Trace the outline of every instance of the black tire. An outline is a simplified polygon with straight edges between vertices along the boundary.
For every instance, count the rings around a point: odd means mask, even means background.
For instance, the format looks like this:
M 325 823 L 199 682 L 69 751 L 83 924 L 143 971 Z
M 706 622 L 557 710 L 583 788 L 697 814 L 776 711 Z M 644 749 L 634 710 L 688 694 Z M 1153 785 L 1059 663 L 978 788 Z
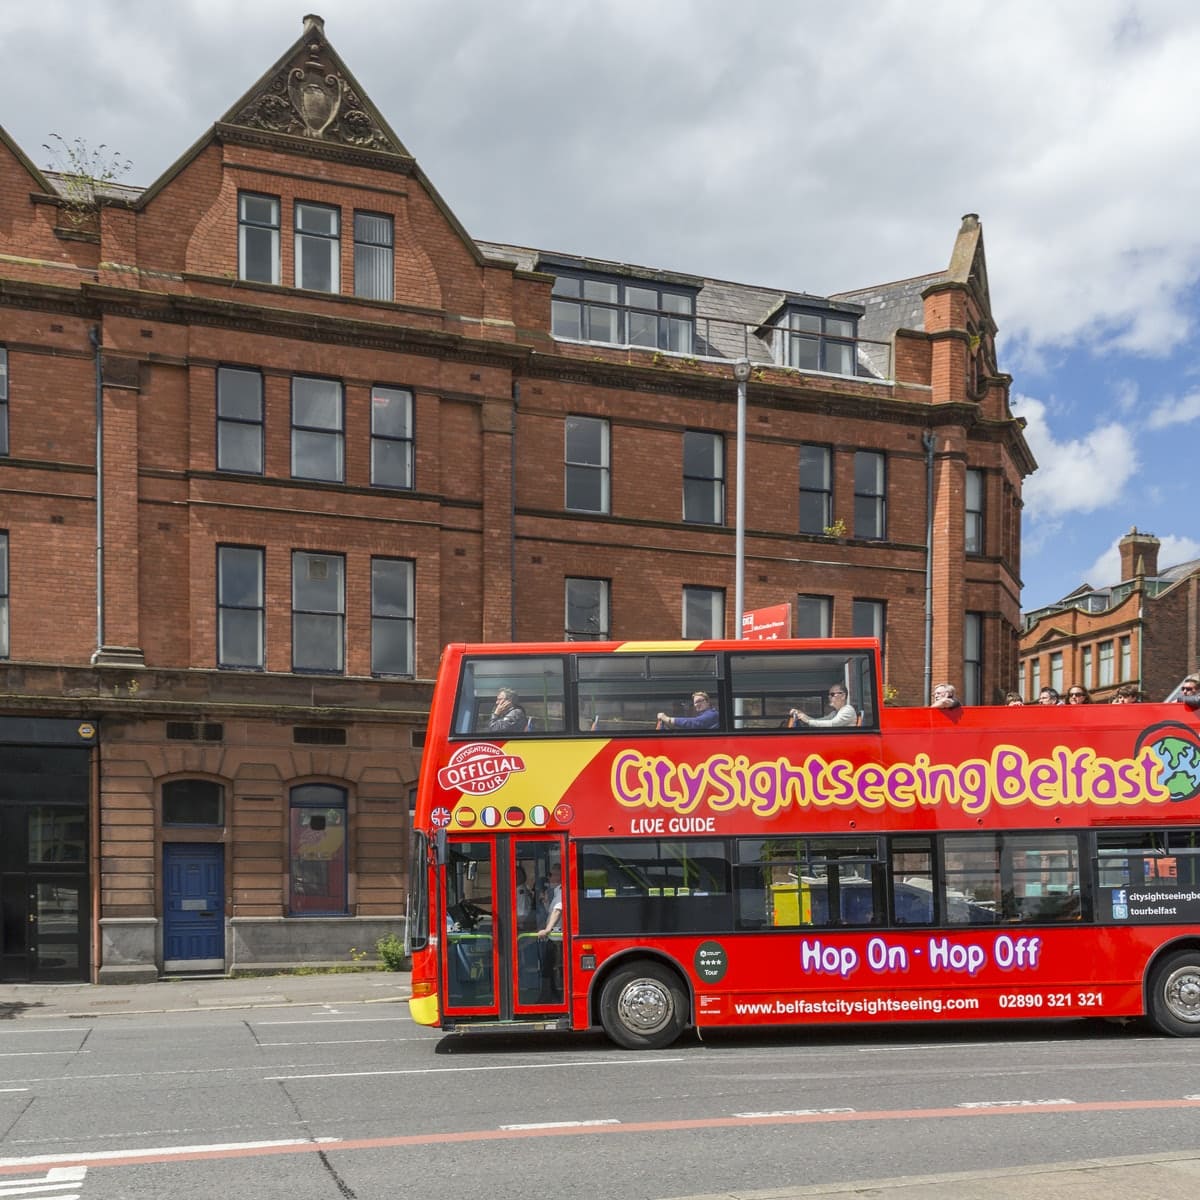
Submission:
M 687 998 L 676 972 L 660 964 L 648 961 L 640 961 L 620 968 L 605 982 L 600 1003 L 602 1024 L 608 1036 L 620 1046 L 631 1049 L 661 1049 L 673 1043 L 684 1029 L 689 1016 Z
M 1156 966 L 1150 980 L 1148 996 L 1148 1015 L 1153 1026 L 1166 1035 L 1179 1037 L 1200 1036 L 1200 951 L 1188 950 L 1169 955 Z

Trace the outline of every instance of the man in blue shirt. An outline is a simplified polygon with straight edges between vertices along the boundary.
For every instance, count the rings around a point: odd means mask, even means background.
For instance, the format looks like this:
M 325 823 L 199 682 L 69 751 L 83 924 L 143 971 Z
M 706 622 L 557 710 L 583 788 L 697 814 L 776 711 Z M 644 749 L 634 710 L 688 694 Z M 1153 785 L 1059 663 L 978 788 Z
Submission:
M 656 715 L 661 728 L 706 730 L 718 728 L 720 715 L 712 705 L 708 694 L 702 691 L 698 691 L 693 694 L 692 701 L 695 711 L 695 715 L 673 717 L 661 711 Z

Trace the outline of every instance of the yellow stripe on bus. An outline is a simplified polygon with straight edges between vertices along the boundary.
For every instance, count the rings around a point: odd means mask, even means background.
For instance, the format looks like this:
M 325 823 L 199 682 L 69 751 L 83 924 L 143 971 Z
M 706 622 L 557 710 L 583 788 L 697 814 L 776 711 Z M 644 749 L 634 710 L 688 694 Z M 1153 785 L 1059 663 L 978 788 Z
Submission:
M 700 645 L 700 641 L 686 641 L 673 640 L 669 641 L 637 641 L 625 642 L 616 647 L 616 653 L 645 653 L 694 650 Z

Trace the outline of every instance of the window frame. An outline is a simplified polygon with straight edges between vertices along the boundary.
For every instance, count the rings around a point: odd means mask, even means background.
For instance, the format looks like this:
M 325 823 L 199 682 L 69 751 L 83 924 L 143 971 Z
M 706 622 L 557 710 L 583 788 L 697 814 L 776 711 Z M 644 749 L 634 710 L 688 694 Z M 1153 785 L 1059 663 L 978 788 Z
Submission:
M 9 365 L 8 348 L 0 345 L 0 457 L 8 457 L 10 453 L 9 406 Z
M 1098 669 L 1097 686 L 1104 687 L 1112 685 L 1115 681 L 1115 675 L 1114 640 L 1110 638 L 1098 642 Z
M 609 515 L 611 508 L 611 427 L 608 419 L 568 413 L 564 420 L 564 507 L 566 511 Z M 572 430 L 578 433 L 585 427 L 595 427 L 601 434 L 597 461 L 572 456 Z M 598 507 L 584 507 L 571 503 L 572 485 L 573 480 L 578 494 L 580 484 L 586 482 L 590 491 L 595 481 L 592 477 L 594 472 L 598 481 L 600 497 Z M 576 451 L 590 452 L 591 447 L 580 447 L 576 438 Z
M 823 373 L 845 378 L 857 376 L 858 315 L 809 305 L 791 303 L 785 307 L 772 329 L 772 344 L 775 361 L 780 365 L 803 371 Z M 844 360 L 850 369 L 844 370 L 829 364 L 834 355 Z M 810 360 L 816 365 L 809 365 L 810 355 L 801 350 L 810 346 L 814 349 Z M 850 332 L 832 327 L 836 325 L 849 325 Z M 804 328 L 806 323 L 817 327 Z
M 1061 651 L 1051 651 L 1048 658 L 1049 684 L 1061 697 L 1066 692 L 1064 669 L 1064 655 Z
M 266 662 L 265 627 L 265 547 L 234 544 L 218 544 L 216 548 L 216 598 L 217 602 L 216 649 L 217 668 L 224 670 L 264 670 Z M 258 598 L 256 604 L 232 603 L 225 600 L 224 591 L 227 569 L 225 562 L 225 552 L 235 552 L 241 555 L 254 555 L 257 561 L 257 584 Z M 226 614 L 243 613 L 257 613 L 256 631 L 258 648 L 257 662 L 233 662 L 226 659 L 224 653 L 226 638 Z
M 391 214 L 362 210 L 354 210 L 352 223 L 353 245 L 354 295 L 358 298 L 386 302 L 394 302 L 395 274 L 395 251 L 394 218 Z M 387 241 L 373 241 L 360 236 L 360 219 L 386 223 Z M 364 269 L 374 256 L 367 251 L 385 251 L 386 254 L 379 255 L 380 263 L 374 270 Z M 386 286 L 380 290 L 366 284 L 365 275 L 374 283 L 376 278 L 385 281 Z M 375 290 L 386 291 L 386 295 L 373 294 Z M 366 252 L 360 257 L 360 247 Z M 382 264 L 386 258 L 386 269 Z
M 648 349 L 668 353 L 691 354 L 695 352 L 697 288 L 645 279 L 638 279 L 565 269 L 542 263 L 538 268 L 554 276 L 551 298 L 551 335 L 557 340 Z M 630 302 L 629 292 L 655 293 L 657 307 Z M 613 336 L 593 336 L 595 331 L 602 331 L 607 326 L 611 327 Z M 668 307 L 671 300 L 686 303 L 687 310 Z M 633 327 L 646 323 L 645 333 Z M 610 296 L 601 295 L 602 289 L 612 289 Z
M 833 597 L 829 595 L 799 593 L 796 598 L 795 637 L 800 638 L 817 638 L 826 639 L 832 637 L 833 613 Z M 805 624 L 804 610 L 809 607 L 815 607 L 817 619 L 816 624 L 823 631 L 814 633 L 802 628 Z
M 292 630 L 291 649 L 292 671 L 298 674 L 344 675 L 346 667 L 346 618 L 345 555 L 318 551 L 292 550 L 291 602 L 291 626 Z M 335 607 L 321 608 L 297 604 L 300 582 L 315 582 L 311 579 L 301 581 L 297 568 L 301 562 L 312 564 L 320 561 L 332 564 L 336 569 L 335 591 Z M 300 635 L 302 620 L 314 625 L 323 619 L 328 623 L 331 618 L 336 640 L 335 653 L 336 665 L 332 666 L 301 662 L 297 654 L 297 648 L 302 639 Z
M 684 523 L 718 526 L 725 525 L 726 494 L 725 489 L 725 440 L 722 434 L 709 431 L 684 429 L 682 441 L 682 519 Z M 696 471 L 696 452 L 701 446 L 700 439 L 706 439 L 702 456 L 710 459 L 709 466 L 713 474 L 703 475 Z M 689 514 L 689 498 L 693 499 L 692 508 L 700 508 L 700 497 L 705 497 L 705 510 L 709 515 Z M 689 440 L 693 442 L 693 454 L 689 456 Z M 689 457 L 693 460 L 689 471 Z
M 798 532 L 813 535 L 822 535 L 833 525 L 834 495 L 833 450 L 831 445 L 815 443 L 802 443 L 798 448 L 799 512 L 798 517 Z M 806 518 L 806 512 L 815 503 L 821 510 L 819 520 L 815 523 Z M 816 481 L 818 487 L 809 481 L 814 473 L 820 476 Z
M 725 589 L 698 585 L 682 585 L 682 604 L 681 637 L 686 640 L 705 640 L 720 639 L 725 636 Z M 704 630 L 699 630 L 690 618 L 697 616 L 704 600 L 709 608 Z
M 983 555 L 985 550 L 986 523 L 985 525 L 986 485 L 986 475 L 981 469 L 969 468 L 965 471 L 964 519 L 965 553 L 969 555 Z
M 985 636 L 984 613 L 968 611 L 964 615 L 963 680 L 962 703 L 968 705 L 979 705 L 984 703 L 983 689 L 984 640 Z
M 318 376 L 292 375 L 291 380 L 290 442 L 291 450 L 291 478 L 316 482 L 345 483 L 345 387 L 341 380 Z M 336 390 L 337 424 L 328 426 L 297 422 L 298 386 L 305 384 L 332 385 Z M 336 476 L 331 476 L 313 474 L 303 474 L 298 471 L 298 452 L 304 444 L 325 445 L 326 441 L 333 446 L 336 459 Z M 309 396 L 307 400 L 318 399 Z
M 288 853 L 287 912 L 289 917 L 348 916 L 349 850 L 349 795 L 345 788 L 323 783 L 308 783 L 290 787 L 288 794 Z M 334 851 L 334 857 L 324 860 L 313 858 L 306 860 L 299 858 L 298 851 L 302 827 L 298 822 L 298 815 L 303 809 L 314 813 L 323 812 L 326 822 L 324 829 L 329 830 L 328 817 L 330 813 L 340 813 L 341 843 Z M 297 902 L 297 874 L 297 862 L 314 862 L 327 861 L 335 863 L 335 882 L 341 884 L 336 893 L 329 887 L 313 895 L 322 899 L 333 899 L 333 904 L 309 907 Z
M 242 281 L 278 286 L 281 281 L 281 201 L 279 196 L 243 190 L 238 192 L 238 278 Z M 270 278 L 266 279 L 248 274 L 249 257 L 247 253 L 247 245 L 251 231 L 264 230 L 270 234 L 268 245 L 271 263 Z M 246 200 L 268 201 L 274 208 L 274 223 L 253 220 L 246 216 Z
M 370 480 L 371 486 L 396 491 L 413 491 L 415 486 L 415 397 L 412 389 L 393 386 L 376 384 L 371 387 Z M 380 400 L 388 397 L 401 399 L 404 403 L 404 416 L 405 434 L 384 433 L 377 430 L 376 425 L 377 405 Z M 380 479 L 380 464 L 384 457 L 392 452 L 396 454 L 402 465 L 405 482 L 398 483 Z
M 370 561 L 371 573 L 371 672 L 375 676 L 412 678 L 415 674 L 415 581 L 416 565 L 413 559 L 389 556 L 372 556 Z M 378 594 L 379 574 L 387 564 L 405 569 L 402 585 L 404 591 L 403 612 L 395 613 L 384 611 L 387 606 Z M 382 633 L 396 628 L 401 630 L 404 663 L 401 670 L 380 665 L 380 644 Z
M 9 573 L 10 543 L 10 534 L 8 530 L 0 530 L 0 660 L 9 660 L 11 648 L 11 618 Z
M 183 828 L 212 829 L 223 828 L 226 823 L 225 789 L 223 785 L 211 780 L 196 778 L 183 778 L 164 781 L 161 786 L 160 797 L 161 824 L 165 828 Z M 184 789 L 194 789 L 206 793 L 209 804 L 215 802 L 217 817 L 213 820 L 178 820 L 168 815 L 168 809 L 174 802 L 174 797 L 182 793 Z
M 867 450 L 856 450 L 854 454 L 854 536 L 865 540 L 882 541 L 887 539 L 887 466 L 886 455 L 883 451 Z M 860 480 L 860 465 L 867 465 L 872 461 L 875 466 L 874 492 L 865 490 Z M 871 509 L 871 519 L 866 521 L 867 511 Z
M 872 637 L 878 640 L 880 647 L 880 663 L 886 663 L 886 644 L 887 602 L 879 599 L 855 597 L 852 601 L 852 637 Z M 862 619 L 870 612 L 872 629 L 864 632 L 866 622 Z
M 340 293 L 341 245 L 341 210 L 339 206 L 295 198 L 293 202 L 293 282 L 297 289 L 335 295 Z M 322 246 L 328 255 L 329 287 L 315 286 L 307 280 L 306 253 Z M 301 221 L 305 212 L 329 214 L 332 218 L 333 233 L 326 233 L 317 229 L 306 229 Z
M 224 364 L 217 367 L 215 378 L 216 393 L 215 404 L 216 428 L 216 468 L 219 472 L 260 476 L 264 474 L 265 432 L 265 387 L 263 373 L 258 369 Z M 233 375 L 251 377 L 257 380 L 257 394 L 258 416 L 254 417 L 237 414 L 223 414 L 222 379 Z M 231 437 L 237 432 L 257 428 L 257 452 L 248 456 L 257 459 L 257 467 L 246 467 L 226 465 L 223 460 L 225 442 L 224 433 L 227 428 Z
M 611 612 L 610 607 L 611 581 L 603 578 L 566 576 L 564 580 L 564 641 L 606 641 L 611 639 Z M 595 633 L 585 629 L 575 630 L 571 625 L 572 608 L 581 609 L 579 604 L 572 605 L 572 585 L 590 584 L 596 586 L 598 603 L 594 606 L 599 612 Z M 589 604 L 587 609 L 591 610 L 593 606 Z

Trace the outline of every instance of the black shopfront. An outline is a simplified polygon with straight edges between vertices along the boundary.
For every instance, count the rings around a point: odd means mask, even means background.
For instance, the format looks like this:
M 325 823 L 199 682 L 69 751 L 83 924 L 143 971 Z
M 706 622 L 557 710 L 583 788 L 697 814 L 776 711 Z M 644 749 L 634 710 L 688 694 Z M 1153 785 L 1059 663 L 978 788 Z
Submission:
M 0 717 L 0 982 L 85 981 L 89 978 L 91 922 L 89 807 L 94 749 L 98 739 L 93 723 L 76 720 Z

